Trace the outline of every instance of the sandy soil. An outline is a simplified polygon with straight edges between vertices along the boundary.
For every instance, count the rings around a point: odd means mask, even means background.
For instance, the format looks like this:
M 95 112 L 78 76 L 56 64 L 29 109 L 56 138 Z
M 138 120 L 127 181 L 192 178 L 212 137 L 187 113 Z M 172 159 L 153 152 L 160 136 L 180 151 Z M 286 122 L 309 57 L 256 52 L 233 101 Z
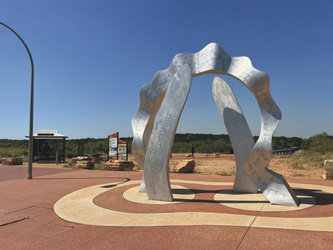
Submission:
M 268 167 L 274 171 L 282 175 L 286 178 L 290 177 L 295 178 L 322 179 L 323 171 L 323 167 L 319 166 L 312 162 L 302 162 L 290 156 L 274 156 L 270 162 Z M 216 156 L 213 154 L 195 154 L 194 159 L 196 162 L 196 168 L 195 172 L 205 174 L 235 175 L 235 170 L 236 164 L 234 155 L 220 155 Z M 188 160 L 193 158 L 189 156 L 191 155 L 183 154 L 173 154 L 171 161 L 180 160 Z
M 235 172 L 236 164 L 234 155 L 228 155 L 222 154 L 218 155 L 210 154 L 202 154 L 196 153 L 193 159 L 190 154 L 173 154 L 171 160 L 171 161 L 175 161 L 186 160 L 194 159 L 196 163 L 195 173 L 206 174 L 214 174 L 226 176 L 234 176 Z M 294 157 L 290 156 L 274 156 L 270 162 L 268 167 L 274 171 L 282 175 L 286 178 L 290 177 L 294 178 L 305 179 L 321 179 L 324 171 L 322 166 L 315 162 L 302 162 Z M 42 164 L 34 163 L 33 165 L 34 167 L 51 168 L 62 168 L 64 164 L 60 163 L 58 165 L 52 164 Z M 135 160 L 133 155 L 129 155 L 129 160 L 134 162 L 137 167 L 138 165 Z M 28 165 L 26 164 L 20 165 L 25 168 Z M 135 170 L 140 170 L 140 168 L 136 167 Z

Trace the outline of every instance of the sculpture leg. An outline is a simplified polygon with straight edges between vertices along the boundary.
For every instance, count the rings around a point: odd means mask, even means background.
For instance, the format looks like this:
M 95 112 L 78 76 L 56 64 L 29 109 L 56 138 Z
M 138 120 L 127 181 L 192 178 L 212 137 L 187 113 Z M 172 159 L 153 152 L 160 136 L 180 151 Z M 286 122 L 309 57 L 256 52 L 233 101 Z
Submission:
M 250 177 L 256 184 L 270 202 L 272 204 L 276 204 L 290 206 L 299 206 L 299 201 L 297 197 L 283 176 L 265 167 L 268 165 L 266 163 L 268 158 L 272 156 L 272 152 L 269 152 L 260 145 L 266 143 L 258 140 L 250 154 L 244 165 L 244 169 Z
M 189 66 L 186 64 L 180 68 L 171 80 L 158 113 L 149 142 L 145 159 L 143 173 L 145 186 L 149 200 L 173 201 L 169 178 L 169 157 L 176 130 L 181 114 L 189 93 L 191 85 L 191 72 Z
M 216 104 L 223 119 L 231 141 L 236 161 L 236 175 L 233 190 L 234 192 L 249 193 L 257 193 L 258 189 L 257 185 L 253 182 L 244 170 L 244 164 L 254 145 L 253 137 L 246 120 L 244 115 L 238 103 L 238 102 L 229 86 L 225 81 L 220 78 L 216 77 L 213 82 L 213 94 Z
M 139 190 L 140 193 L 146 193 L 146 188 L 144 178 L 144 176 L 142 176 L 141 182 Z
M 164 97 L 167 87 L 155 86 L 151 89 L 146 85 L 140 90 L 140 108 L 138 112 L 135 116 L 132 121 L 133 132 L 134 134 L 132 148 L 132 153 L 139 164 L 144 168 L 145 157 L 150 138 L 154 125 L 155 117 L 160 107 Z M 142 179 L 140 187 L 139 192 L 146 192 L 144 178 L 142 175 Z
M 264 194 L 271 204 L 277 204 L 291 206 L 298 206 L 299 202 L 294 192 L 282 176 L 271 170 L 266 168 L 271 158 L 272 152 L 271 145 L 266 144 L 271 142 L 270 138 L 264 138 L 272 136 L 268 132 L 269 128 L 265 129 L 263 135 L 252 148 L 249 148 L 251 141 L 248 136 L 252 134 L 251 133 L 247 125 L 245 126 L 246 121 L 239 106 L 234 104 L 237 102 L 228 85 L 222 79 L 215 77 L 213 85 L 213 91 L 215 99 L 221 114 L 224 117 L 229 135 L 231 139 L 236 158 L 236 162 L 239 154 L 243 154 L 243 156 L 238 158 L 238 161 L 242 163 L 243 171 L 238 172 L 244 174 L 245 172 L 248 176 Z M 235 185 L 234 188 L 242 188 L 246 190 L 248 183 L 243 187 L 235 181 Z M 245 179 L 243 180 L 236 180 L 239 181 L 248 181 Z M 222 101 L 221 97 L 225 98 Z

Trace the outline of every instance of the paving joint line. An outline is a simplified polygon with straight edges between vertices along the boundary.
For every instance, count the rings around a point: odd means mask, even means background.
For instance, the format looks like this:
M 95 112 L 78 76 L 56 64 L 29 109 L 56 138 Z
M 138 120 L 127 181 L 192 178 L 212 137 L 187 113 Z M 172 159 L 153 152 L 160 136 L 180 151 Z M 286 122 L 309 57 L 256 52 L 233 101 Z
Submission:
M 24 220 L 26 220 L 30 218 L 29 216 L 25 217 L 24 217 L 20 219 L 6 223 L 0 225 L 0 227 L 6 226 L 12 224 L 23 221 Z
M 40 208 L 49 210 L 53 210 L 53 208 L 51 208 L 40 206 L 31 206 L 24 208 L 9 212 L 8 212 L 3 215 L 7 215 L 18 212 L 32 208 Z
M 242 238 L 239 243 L 237 247 L 236 246 L 236 250 L 239 249 L 239 248 L 246 236 L 248 232 L 251 228 L 253 224 L 261 212 L 264 206 L 263 204 L 261 208 L 253 219 L 251 223 L 248 227 Z
M 121 227 L 123 227 L 137 220 L 142 218 L 155 211 L 160 209 L 161 208 L 157 208 L 153 209 L 150 211 L 146 213 L 144 213 L 140 216 L 136 217 L 136 218 L 121 225 Z
M 118 228 L 116 227 L 107 227 L 111 230 L 108 230 L 104 233 L 102 233 L 97 236 L 93 237 L 93 238 L 86 241 L 78 244 L 78 245 L 73 247 L 72 249 L 81 249 L 83 245 L 84 247 L 86 244 L 94 241 L 100 237 L 110 233 L 116 230 L 118 230 Z M 83 225 L 85 224 L 80 224 Z
M 75 228 L 74 224 L 73 226 L 58 224 L 59 223 L 55 223 L 51 221 L 52 222 L 46 222 L 45 225 L 55 225 L 56 226 L 68 228 L 75 229 Z
M 14 213 L 25 210 L 31 208 L 36 207 L 34 206 L 30 206 L 25 208 L 20 209 L 5 213 L 4 215 L 6 215 Z

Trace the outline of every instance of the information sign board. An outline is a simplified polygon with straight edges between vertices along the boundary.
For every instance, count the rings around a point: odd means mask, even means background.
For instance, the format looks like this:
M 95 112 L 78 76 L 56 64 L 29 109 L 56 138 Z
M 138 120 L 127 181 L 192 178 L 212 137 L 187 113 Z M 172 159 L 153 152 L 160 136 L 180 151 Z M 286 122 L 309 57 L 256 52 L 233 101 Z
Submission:
M 114 133 L 108 136 L 109 144 L 109 154 L 108 152 L 109 157 L 116 156 L 118 156 L 118 132 Z

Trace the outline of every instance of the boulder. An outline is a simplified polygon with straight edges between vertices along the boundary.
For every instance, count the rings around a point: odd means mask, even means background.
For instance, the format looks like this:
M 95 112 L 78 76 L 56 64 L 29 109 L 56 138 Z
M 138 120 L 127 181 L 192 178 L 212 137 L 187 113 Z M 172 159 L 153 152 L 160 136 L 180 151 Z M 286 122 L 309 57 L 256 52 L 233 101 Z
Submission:
M 22 165 L 23 163 L 23 158 L 19 157 L 15 158 L 13 160 L 13 165 Z
M 1 164 L 4 165 L 22 165 L 23 163 L 23 158 L 19 157 L 14 157 L 16 158 L 2 158 L 1 160 Z
M 93 169 L 94 167 L 94 163 L 93 163 L 91 158 L 84 156 L 80 156 L 73 158 L 69 161 L 69 165 L 75 164 L 75 168 L 82 169 Z
M 133 161 L 115 160 L 111 160 L 105 163 L 103 168 L 104 170 L 117 171 L 132 171 L 133 167 L 134 169 L 134 165 Z
M 170 161 L 169 166 L 170 172 L 179 173 L 193 173 L 194 171 L 195 165 L 195 161 L 193 160 L 183 160 L 179 161 Z
M 94 164 L 102 162 L 101 161 L 101 155 L 99 153 L 96 153 L 92 154 L 92 159 Z
M 330 160 L 325 160 L 324 163 L 324 170 L 323 179 L 328 180 L 332 180 L 333 178 L 333 161 L 332 159 Z
M 3 165 L 13 165 L 13 159 L 11 158 L 2 158 L 1 163 Z
M 90 161 L 85 161 L 81 160 L 83 161 L 76 161 L 75 166 L 75 168 L 84 169 L 93 169 L 94 167 L 94 163 Z
M 75 163 L 79 161 L 89 161 L 93 160 L 89 157 L 83 156 L 77 156 L 79 157 L 72 158 L 71 161 L 73 163 Z

